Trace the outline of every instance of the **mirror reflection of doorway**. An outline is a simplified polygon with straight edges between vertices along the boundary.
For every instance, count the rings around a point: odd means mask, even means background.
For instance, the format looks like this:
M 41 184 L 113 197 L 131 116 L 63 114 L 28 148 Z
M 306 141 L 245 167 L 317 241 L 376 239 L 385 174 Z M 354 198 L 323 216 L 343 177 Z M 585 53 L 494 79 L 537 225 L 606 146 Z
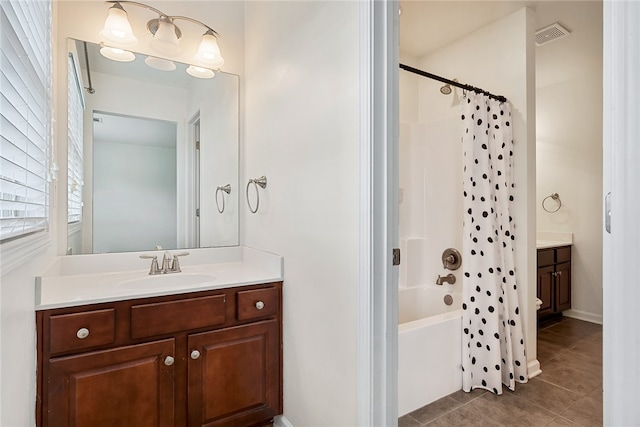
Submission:
M 175 248 L 177 244 L 176 142 L 177 138 L 177 123 L 167 121 L 97 112 L 93 113 L 93 253 L 152 250 L 158 246 L 165 248 Z
M 194 168 L 193 166 L 194 174 L 194 187 L 195 217 L 194 219 L 195 223 L 194 232 L 195 230 L 194 241 L 194 248 L 200 248 L 200 119 L 198 115 L 193 124 L 193 133 L 194 155 Z

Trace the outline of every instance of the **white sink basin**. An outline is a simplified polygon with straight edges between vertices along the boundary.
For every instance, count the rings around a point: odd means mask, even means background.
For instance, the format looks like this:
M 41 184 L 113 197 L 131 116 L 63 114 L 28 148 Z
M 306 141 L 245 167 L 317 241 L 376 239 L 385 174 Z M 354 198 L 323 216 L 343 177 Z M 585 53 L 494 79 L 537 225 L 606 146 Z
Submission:
M 118 284 L 117 287 L 123 289 L 161 289 L 187 287 L 213 281 L 215 277 L 211 275 L 205 274 L 186 273 L 182 272 L 162 275 L 148 275 L 142 278 L 138 278 L 125 281 Z

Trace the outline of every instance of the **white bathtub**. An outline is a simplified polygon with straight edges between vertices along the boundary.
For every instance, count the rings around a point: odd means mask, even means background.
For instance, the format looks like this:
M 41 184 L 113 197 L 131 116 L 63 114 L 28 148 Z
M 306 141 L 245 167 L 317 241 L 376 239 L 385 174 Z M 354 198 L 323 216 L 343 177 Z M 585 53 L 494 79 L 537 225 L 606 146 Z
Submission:
M 461 293 L 452 293 L 445 283 L 443 287 L 432 285 L 400 289 L 399 293 L 398 382 L 398 401 L 399 415 L 401 416 L 441 398 L 462 388 L 461 355 Z M 447 306 L 443 300 L 446 294 L 453 296 L 453 305 Z

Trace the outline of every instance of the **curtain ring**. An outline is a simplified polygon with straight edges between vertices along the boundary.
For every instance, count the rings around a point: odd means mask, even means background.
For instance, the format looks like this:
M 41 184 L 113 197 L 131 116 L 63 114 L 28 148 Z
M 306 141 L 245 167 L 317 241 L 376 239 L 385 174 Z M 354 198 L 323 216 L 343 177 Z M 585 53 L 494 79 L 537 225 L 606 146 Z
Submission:
M 544 198 L 542 202 L 542 206 L 545 211 L 549 213 L 554 213 L 558 211 L 561 207 L 562 203 L 558 194 L 559 193 L 554 193 Z M 545 206 L 545 202 L 550 198 L 555 201 L 558 202 L 558 207 L 554 210 L 549 209 Z
M 246 193 L 247 203 L 251 212 L 255 214 L 259 208 L 259 193 L 258 186 L 264 189 L 267 185 L 267 179 L 264 175 L 259 178 L 255 179 L 250 179 L 247 184 L 246 189 Z M 256 203 L 255 210 L 251 205 L 249 197 L 249 188 L 252 183 L 255 187 L 256 197 Z
M 222 209 L 220 206 L 219 202 L 218 193 L 221 191 L 225 193 L 230 194 L 231 190 L 231 188 L 230 184 L 228 184 L 224 186 L 218 186 L 215 193 L 215 200 L 218 212 L 223 214 L 225 207 L 225 198 L 223 193 L 222 195 Z

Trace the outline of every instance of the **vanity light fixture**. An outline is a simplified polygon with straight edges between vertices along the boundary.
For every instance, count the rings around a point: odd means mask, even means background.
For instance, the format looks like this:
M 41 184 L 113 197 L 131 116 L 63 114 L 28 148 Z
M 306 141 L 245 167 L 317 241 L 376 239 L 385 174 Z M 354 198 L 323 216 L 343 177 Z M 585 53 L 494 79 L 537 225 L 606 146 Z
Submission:
M 199 21 L 188 17 L 168 15 L 153 7 L 138 2 L 121 0 L 107 0 L 107 3 L 113 3 L 100 35 L 110 47 L 103 46 L 100 52 L 106 57 L 118 61 L 130 61 L 134 59 L 134 53 L 119 48 L 136 46 L 138 41 L 133 32 L 132 28 L 122 4 L 132 5 L 148 9 L 160 16 L 147 22 L 147 30 L 154 36 L 149 46 L 152 50 L 160 55 L 171 57 L 181 53 L 179 40 L 182 36 L 182 32 L 173 21 L 184 20 L 201 26 L 206 29 L 193 60 L 187 70 L 190 75 L 200 78 L 210 78 L 214 76 L 214 70 L 218 70 L 224 63 L 217 41 L 218 33 L 207 25 Z M 176 68 L 172 60 L 149 57 L 144 61 L 151 67 L 166 71 L 170 71 Z

